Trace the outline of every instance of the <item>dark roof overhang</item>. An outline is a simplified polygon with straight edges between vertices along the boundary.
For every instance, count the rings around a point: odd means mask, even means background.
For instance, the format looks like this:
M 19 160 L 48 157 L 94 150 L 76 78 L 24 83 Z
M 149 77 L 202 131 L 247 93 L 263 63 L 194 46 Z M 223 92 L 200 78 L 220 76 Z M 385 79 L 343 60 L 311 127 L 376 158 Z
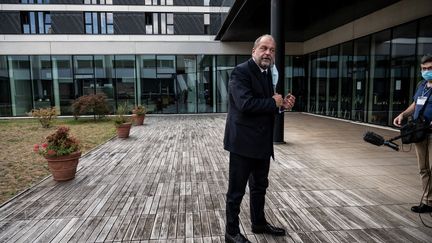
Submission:
M 316 1 L 294 0 L 285 0 L 284 15 L 284 20 L 285 38 L 286 42 L 303 42 L 324 33 L 379 10 L 397 2 L 401 0 L 332 0 Z M 236 0 L 230 10 L 215 38 L 216 40 L 227 41 L 253 41 L 259 36 L 266 33 L 270 33 L 270 6 L 271 0 Z

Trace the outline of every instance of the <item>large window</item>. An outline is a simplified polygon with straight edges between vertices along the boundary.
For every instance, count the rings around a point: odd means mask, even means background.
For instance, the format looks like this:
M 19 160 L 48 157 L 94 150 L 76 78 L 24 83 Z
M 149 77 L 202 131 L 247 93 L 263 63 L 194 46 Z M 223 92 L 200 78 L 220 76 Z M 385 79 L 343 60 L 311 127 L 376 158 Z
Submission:
M 366 99 L 366 86 L 368 82 L 369 63 L 370 45 L 370 36 L 365 37 L 361 38 L 354 41 L 354 60 L 353 73 L 354 89 L 352 97 L 353 97 L 352 118 L 354 120 L 361 121 L 365 121 L 367 108 Z
M 234 68 L 236 63 L 235 60 L 235 56 L 217 56 L 216 79 L 216 91 L 217 99 L 216 103 L 217 107 L 217 112 L 227 112 L 228 104 L 228 83 L 231 73 Z
M 54 102 L 53 91 L 52 72 L 50 56 L 31 56 L 31 72 L 33 91 L 33 102 L 34 102 L 33 106 L 36 108 L 43 108 L 55 106 Z
M 156 58 L 157 81 L 158 88 L 157 111 L 161 113 L 177 113 L 176 73 L 176 56 L 172 55 L 157 55 Z
M 197 89 L 198 93 L 198 112 L 216 112 L 216 107 L 214 106 L 215 88 L 215 71 L 214 66 L 215 60 L 214 56 L 208 55 L 198 56 L 198 68 L 197 73 L 198 85 Z
M 113 76 L 113 62 L 114 56 L 110 55 L 98 55 L 94 56 L 94 60 L 95 92 L 97 94 L 103 94 L 106 96 L 110 111 L 113 112 L 116 106 L 114 97 L 115 97 L 114 93 Z
M 339 71 L 340 95 L 340 108 L 338 111 L 338 117 L 346 119 L 351 119 L 351 109 L 353 89 L 353 42 L 349 42 L 341 44 L 340 48 Z
M 135 65 L 135 55 L 119 55 L 114 57 L 114 66 L 115 76 L 114 74 L 115 80 L 115 88 L 117 104 L 127 104 L 130 109 L 135 103 L 135 82 L 136 78 Z
M 430 16 L 419 21 L 419 33 L 417 39 L 417 60 L 420 60 L 423 55 L 428 54 L 432 54 L 432 16 Z M 421 72 L 417 71 L 415 76 L 420 78 L 420 73 Z M 416 66 L 419 67 L 421 62 L 418 62 L 419 64 Z
M 27 4 L 49 4 L 50 2 L 50 0 L 20 0 L 20 3 Z
M 10 91 L 9 78 L 7 66 L 7 57 L 5 56 L 0 56 L 0 116 L 11 116 L 11 108 Z
M 196 55 L 191 55 L 185 56 L 179 55 L 181 56 L 177 56 L 176 84 L 176 88 L 178 105 L 178 113 L 196 113 L 196 109 L 197 97 L 196 95 L 197 91 L 197 69 Z
M 113 0 L 84 0 L 84 4 L 99 4 L 103 5 L 106 4 L 108 5 L 113 4 Z
M 318 55 L 317 53 L 313 53 L 309 55 L 309 71 L 310 69 L 309 78 L 309 96 L 308 101 L 309 107 L 308 111 L 313 113 L 317 113 L 318 110 L 317 105 L 318 101 L 317 97 L 318 72 Z
M 12 113 L 13 116 L 25 116 L 33 108 L 31 84 L 30 63 L 29 56 L 8 56 L 8 63 L 10 82 Z
M 114 34 L 113 19 L 113 13 L 107 12 L 85 12 L 85 30 L 86 34 Z
M 157 110 L 157 105 L 159 96 L 158 95 L 159 91 L 156 76 L 156 55 L 140 55 L 142 56 L 137 56 L 137 60 L 139 72 L 140 81 L 138 83 L 138 87 L 140 98 L 139 102 L 147 107 L 147 113 L 155 113 Z
M 339 83 L 338 79 L 339 69 L 339 46 L 334 46 L 336 47 L 329 48 L 329 52 L 328 65 L 329 69 L 328 76 L 328 85 L 327 102 L 327 111 L 326 115 L 336 117 L 338 112 L 339 102 Z
M 327 115 L 328 113 L 327 105 L 328 83 L 328 69 L 329 71 L 328 64 L 328 51 L 329 50 L 325 49 L 318 52 L 317 65 L 317 71 L 318 93 L 318 108 L 317 113 L 320 114 Z
M 404 25 L 394 28 L 392 40 L 392 51 L 391 72 L 390 70 L 391 78 L 390 105 L 389 115 L 392 121 L 401 112 L 407 108 L 412 101 L 413 91 L 416 88 L 419 78 L 415 77 L 417 68 L 418 69 L 415 50 L 416 48 L 416 23 L 414 22 L 409 24 Z
M 70 107 L 75 97 L 73 77 L 72 56 L 52 56 L 52 65 L 53 83 L 55 106 L 60 108 L 60 115 L 68 115 L 72 114 Z
M 388 125 L 389 96 L 390 90 L 390 45 L 391 33 L 389 29 L 376 34 L 372 35 L 371 55 L 371 65 L 368 103 L 370 108 L 368 111 L 368 122 L 371 123 L 383 125 Z M 399 90 L 401 87 L 398 82 L 398 87 L 394 87 Z
M 145 22 L 146 34 L 167 34 L 171 35 L 174 34 L 174 17 L 173 13 L 145 13 Z
M 48 12 L 21 12 L 21 19 L 22 33 L 27 34 L 48 34 L 52 33 L 51 22 L 51 14 Z

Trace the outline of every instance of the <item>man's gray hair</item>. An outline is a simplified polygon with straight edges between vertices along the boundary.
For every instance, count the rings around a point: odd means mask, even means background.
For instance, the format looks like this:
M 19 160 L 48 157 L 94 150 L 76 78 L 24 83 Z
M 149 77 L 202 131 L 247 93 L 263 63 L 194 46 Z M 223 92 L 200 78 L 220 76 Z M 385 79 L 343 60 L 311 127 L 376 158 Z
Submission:
M 274 38 L 270 35 L 269 34 L 265 34 L 259 37 L 255 40 L 253 48 L 256 48 L 259 44 L 261 42 L 262 38 L 269 38 L 274 42 L 275 42 Z

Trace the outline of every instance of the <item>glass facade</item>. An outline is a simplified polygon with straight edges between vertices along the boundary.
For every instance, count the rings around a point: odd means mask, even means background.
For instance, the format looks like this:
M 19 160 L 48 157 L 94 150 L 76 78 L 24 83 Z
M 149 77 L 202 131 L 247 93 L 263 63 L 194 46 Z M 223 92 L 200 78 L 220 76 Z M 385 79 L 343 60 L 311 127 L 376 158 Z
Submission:
M 421 79 L 419 69 L 419 60 L 426 53 L 432 54 L 432 15 L 425 18 L 331 47 L 308 54 L 307 68 L 309 72 L 307 76 L 308 85 L 307 106 L 302 106 L 297 109 L 321 115 L 332 116 L 350 120 L 388 126 L 392 126 L 393 119 L 413 102 L 412 97 L 417 85 Z
M 81 55 L 41 56 L 0 56 L 0 116 L 24 116 L 33 108 L 57 106 L 63 116 L 71 114 L 70 105 L 73 100 L 82 95 L 104 93 L 107 97 L 112 113 L 119 104 L 126 103 L 130 106 L 137 104 L 146 104 L 149 113 L 203 113 L 228 112 L 228 95 L 227 86 L 231 72 L 236 65 L 249 59 L 250 55 Z M 421 19 L 304 55 L 285 56 L 285 93 L 290 92 L 298 97 L 293 111 L 304 111 L 327 116 L 387 126 L 392 126 L 392 120 L 412 102 L 412 97 L 420 79 L 419 60 L 423 54 L 432 53 L 432 16 Z
M 225 55 L 221 56 L 209 55 L 81 55 L 39 56 L 0 56 L 0 116 L 26 116 L 31 109 L 56 106 L 62 115 L 71 115 L 71 104 L 78 97 L 90 94 L 106 94 L 111 113 L 115 111 L 117 106 L 126 103 L 130 107 L 139 104 L 146 105 L 148 113 L 160 113 L 164 114 L 183 113 L 202 113 L 227 112 L 228 96 L 227 85 L 232 69 L 239 63 L 247 60 L 250 56 Z

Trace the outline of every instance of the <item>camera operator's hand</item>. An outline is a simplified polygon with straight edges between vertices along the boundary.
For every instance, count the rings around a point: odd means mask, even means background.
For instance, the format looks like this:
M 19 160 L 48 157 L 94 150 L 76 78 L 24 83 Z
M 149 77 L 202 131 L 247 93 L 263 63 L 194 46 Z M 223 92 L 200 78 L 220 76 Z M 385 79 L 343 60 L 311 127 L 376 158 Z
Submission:
M 403 113 L 399 114 L 393 121 L 393 124 L 398 127 L 402 127 L 401 126 L 403 118 Z
M 283 104 L 283 99 L 281 95 L 277 93 L 275 93 L 272 97 L 275 101 L 277 107 L 281 107 Z

